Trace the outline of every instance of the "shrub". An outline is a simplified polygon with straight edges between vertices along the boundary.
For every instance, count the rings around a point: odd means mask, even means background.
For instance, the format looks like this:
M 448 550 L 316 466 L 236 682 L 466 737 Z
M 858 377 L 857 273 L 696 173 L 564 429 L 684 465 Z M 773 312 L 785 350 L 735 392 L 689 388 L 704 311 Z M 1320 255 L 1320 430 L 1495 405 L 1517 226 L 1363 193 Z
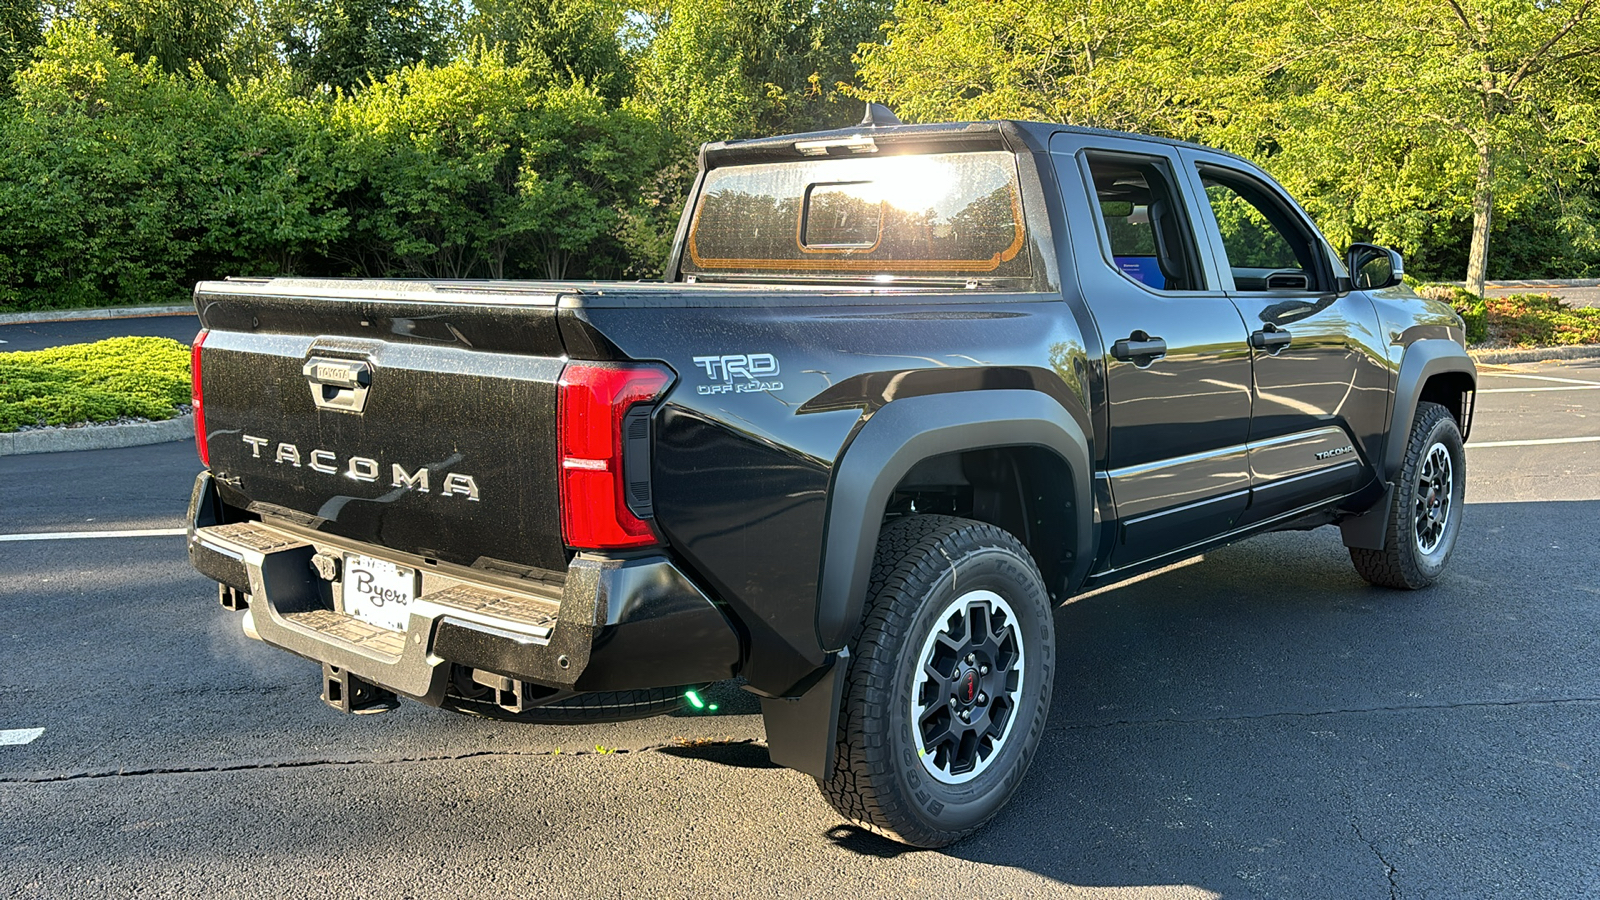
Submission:
M 39 308 L 86 306 L 107 302 L 141 303 L 180 300 L 188 293 L 179 284 L 196 247 L 195 192 L 202 163 L 212 155 L 203 137 L 217 110 L 213 91 L 118 54 L 85 23 L 63 23 L 51 28 L 38 61 L 15 76 L 17 95 L 0 118 L 0 250 L 10 261 L 0 268 L 0 307 Z
M 1490 298 L 1485 302 L 1490 337 L 1497 342 L 1520 347 L 1548 345 L 1600 344 L 1600 308 L 1571 308 L 1558 296 L 1547 294 L 1527 294 L 1500 298 Z
M 26 426 L 108 422 L 126 416 L 156 420 L 172 418 L 180 405 L 190 401 L 189 349 L 182 344 L 168 338 L 126 337 L 36 351 L 0 353 L 0 432 L 10 432 Z
M 1465 325 L 1466 340 L 1470 344 L 1479 344 L 1489 340 L 1488 314 L 1485 300 L 1460 286 L 1449 284 L 1412 284 L 1420 296 L 1448 303 L 1462 318 Z

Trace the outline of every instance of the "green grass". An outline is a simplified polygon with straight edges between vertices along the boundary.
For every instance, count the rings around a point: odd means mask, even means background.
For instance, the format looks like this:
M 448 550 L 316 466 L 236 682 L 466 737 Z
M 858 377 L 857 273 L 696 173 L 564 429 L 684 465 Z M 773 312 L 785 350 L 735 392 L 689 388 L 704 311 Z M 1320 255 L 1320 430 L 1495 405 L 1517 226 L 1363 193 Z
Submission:
M 111 422 L 123 417 L 138 417 L 152 420 L 171 419 L 190 398 L 189 348 L 175 340 L 152 337 L 126 337 L 36 351 L 0 352 L 0 432 L 12 432 L 27 426 Z

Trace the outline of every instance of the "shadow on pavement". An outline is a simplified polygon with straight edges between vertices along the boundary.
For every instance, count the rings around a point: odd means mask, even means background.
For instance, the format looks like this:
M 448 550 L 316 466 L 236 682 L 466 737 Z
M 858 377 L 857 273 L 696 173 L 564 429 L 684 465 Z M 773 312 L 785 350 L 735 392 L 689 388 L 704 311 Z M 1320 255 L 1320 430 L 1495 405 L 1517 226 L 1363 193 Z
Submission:
M 1197 564 L 1063 607 L 1057 614 L 1059 652 L 1050 725 L 1018 794 L 987 829 L 945 852 L 958 859 L 1030 870 L 1060 883 L 1106 887 L 1188 886 L 1215 895 L 1390 897 L 1391 881 L 1432 896 L 1548 896 L 1580 894 L 1600 882 L 1600 864 L 1590 852 L 1600 837 L 1593 811 L 1600 761 L 1592 750 L 1600 709 L 1600 543 L 1581 537 L 1600 514 L 1600 501 L 1469 505 L 1456 556 L 1441 583 L 1419 592 L 1371 588 L 1357 577 L 1335 531 L 1275 534 L 1212 552 Z M 837 847 L 870 857 L 893 855 L 886 840 L 837 828 L 827 835 Z
M 658 752 L 677 758 L 715 763 L 719 765 L 743 769 L 778 769 L 782 768 L 770 760 L 766 747 L 752 742 L 700 742 L 661 748 Z

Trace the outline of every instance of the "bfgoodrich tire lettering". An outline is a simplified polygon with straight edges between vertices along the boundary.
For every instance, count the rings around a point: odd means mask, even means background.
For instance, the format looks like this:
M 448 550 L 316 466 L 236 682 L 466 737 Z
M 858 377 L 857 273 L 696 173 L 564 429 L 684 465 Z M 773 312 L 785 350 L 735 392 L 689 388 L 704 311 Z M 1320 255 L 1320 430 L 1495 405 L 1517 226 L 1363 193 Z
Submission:
M 1385 546 L 1382 550 L 1350 548 L 1350 555 L 1359 575 L 1374 585 L 1403 589 L 1417 589 L 1433 583 L 1442 573 L 1452 553 L 1459 530 L 1463 506 L 1466 469 L 1463 443 L 1457 423 L 1446 407 L 1430 402 L 1421 402 L 1416 410 L 1402 465 L 1387 515 Z
M 896 520 L 884 529 L 877 548 L 862 627 L 852 645 L 832 774 L 818 783 L 838 812 L 880 834 L 920 847 L 941 847 L 976 831 L 998 812 L 1019 785 L 1042 735 L 1050 701 L 1054 659 L 1053 610 L 1039 572 L 1029 554 L 1012 535 L 992 525 L 952 517 L 916 516 Z M 953 727 L 962 733 L 952 738 L 945 729 Z

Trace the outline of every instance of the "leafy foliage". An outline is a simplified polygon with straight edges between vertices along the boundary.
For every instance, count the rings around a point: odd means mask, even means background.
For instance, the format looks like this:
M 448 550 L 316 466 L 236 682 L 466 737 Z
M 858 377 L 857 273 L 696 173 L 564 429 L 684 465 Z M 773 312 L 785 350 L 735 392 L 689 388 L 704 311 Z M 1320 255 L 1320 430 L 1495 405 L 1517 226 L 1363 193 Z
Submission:
M 465 26 L 466 39 L 500 50 L 507 62 L 523 64 L 541 81 L 588 84 L 613 104 L 627 96 L 633 84 L 621 39 L 626 13 L 621 5 L 605 0 L 475 0 Z
M 1481 344 L 1489 339 L 1488 313 L 1484 298 L 1469 291 L 1459 285 L 1447 284 L 1416 284 L 1415 289 L 1420 296 L 1448 303 L 1463 319 L 1467 342 L 1471 344 Z
M 1135 130 L 1213 143 L 1264 163 L 1306 206 L 1333 241 L 1372 240 L 1401 247 L 1413 274 L 1570 277 L 1600 273 L 1600 5 L 1564 0 L 1424 0 L 1411 4 L 1172 0 L 478 0 L 84 0 L 50 6 L 48 30 L 39 0 L 0 0 L 0 309 L 178 300 L 194 280 L 227 274 L 392 275 L 435 277 L 647 277 L 659 273 L 696 171 L 695 151 L 705 141 L 847 126 L 858 119 L 862 97 L 887 101 L 907 121 L 1014 117 Z M 1247 259 L 1276 259 L 1244 211 L 1229 232 Z
M 352 233 L 343 246 L 351 262 L 366 272 L 402 271 L 413 275 L 460 278 L 479 272 L 498 278 L 513 274 L 561 278 L 573 272 L 616 269 L 617 261 L 604 259 L 607 241 L 620 227 L 621 215 L 654 165 L 658 152 L 652 123 L 628 111 L 608 107 L 597 91 L 581 83 L 542 85 L 531 69 L 482 50 L 444 67 L 413 66 L 335 104 L 333 115 L 349 168 L 364 175 L 358 196 L 379 201 L 352 209 Z
M 132 302 L 159 302 L 182 298 L 176 282 L 198 244 L 193 211 L 204 203 L 197 195 L 208 125 L 217 111 L 214 95 L 162 70 L 154 63 L 140 64 L 118 54 L 86 24 L 68 23 L 51 28 L 39 61 L 18 75 L 16 113 L 0 119 L 0 246 L 10 260 L 0 271 L 0 305 L 29 305 L 46 296 L 53 305 L 79 306 L 113 296 Z
M 1222 4 L 1185 0 L 1117 0 L 1048 4 L 1009 0 L 984 3 L 902 0 L 885 42 L 861 52 L 863 91 L 920 120 L 1021 117 L 1148 132 L 1216 144 L 1262 162 L 1299 197 L 1334 242 L 1372 239 L 1400 246 L 1427 270 L 1448 260 L 1484 275 L 1490 214 L 1557 220 L 1568 240 L 1593 256 L 1592 189 L 1596 126 L 1600 116 L 1600 8 L 1591 3 L 1528 3 L 1517 0 L 1425 0 L 1404 4 L 1244 1 Z M 1470 252 L 1452 255 L 1438 250 L 1464 243 Z
M 1600 343 L 1600 308 L 1571 307 L 1561 297 L 1550 294 L 1528 294 L 1483 298 L 1458 285 L 1448 284 L 1420 284 L 1416 289 L 1419 294 L 1449 303 L 1464 320 L 1468 343 L 1495 346 L 1525 347 Z
M 1529 294 L 1498 298 L 1489 298 L 1483 301 L 1487 316 L 1488 339 L 1496 343 L 1519 347 L 1591 344 L 1600 343 L 1600 308 L 1571 308 L 1559 297 L 1547 294 Z
M 127 337 L 37 351 L 0 353 L 0 432 L 15 431 L 22 426 L 59 425 L 113 421 L 122 417 L 138 417 L 153 420 L 173 418 L 179 405 L 190 402 L 189 349 L 182 344 L 167 338 Z
M 42 42 L 42 18 L 39 3 L 35 0 L 0 0 L 0 99 L 12 94 L 11 79 L 15 72 L 26 66 L 30 59 L 32 50 Z
M 309 85 L 347 90 L 420 62 L 443 63 L 452 55 L 458 6 L 448 0 L 282 0 L 271 14 L 271 29 L 280 39 L 286 61 Z

